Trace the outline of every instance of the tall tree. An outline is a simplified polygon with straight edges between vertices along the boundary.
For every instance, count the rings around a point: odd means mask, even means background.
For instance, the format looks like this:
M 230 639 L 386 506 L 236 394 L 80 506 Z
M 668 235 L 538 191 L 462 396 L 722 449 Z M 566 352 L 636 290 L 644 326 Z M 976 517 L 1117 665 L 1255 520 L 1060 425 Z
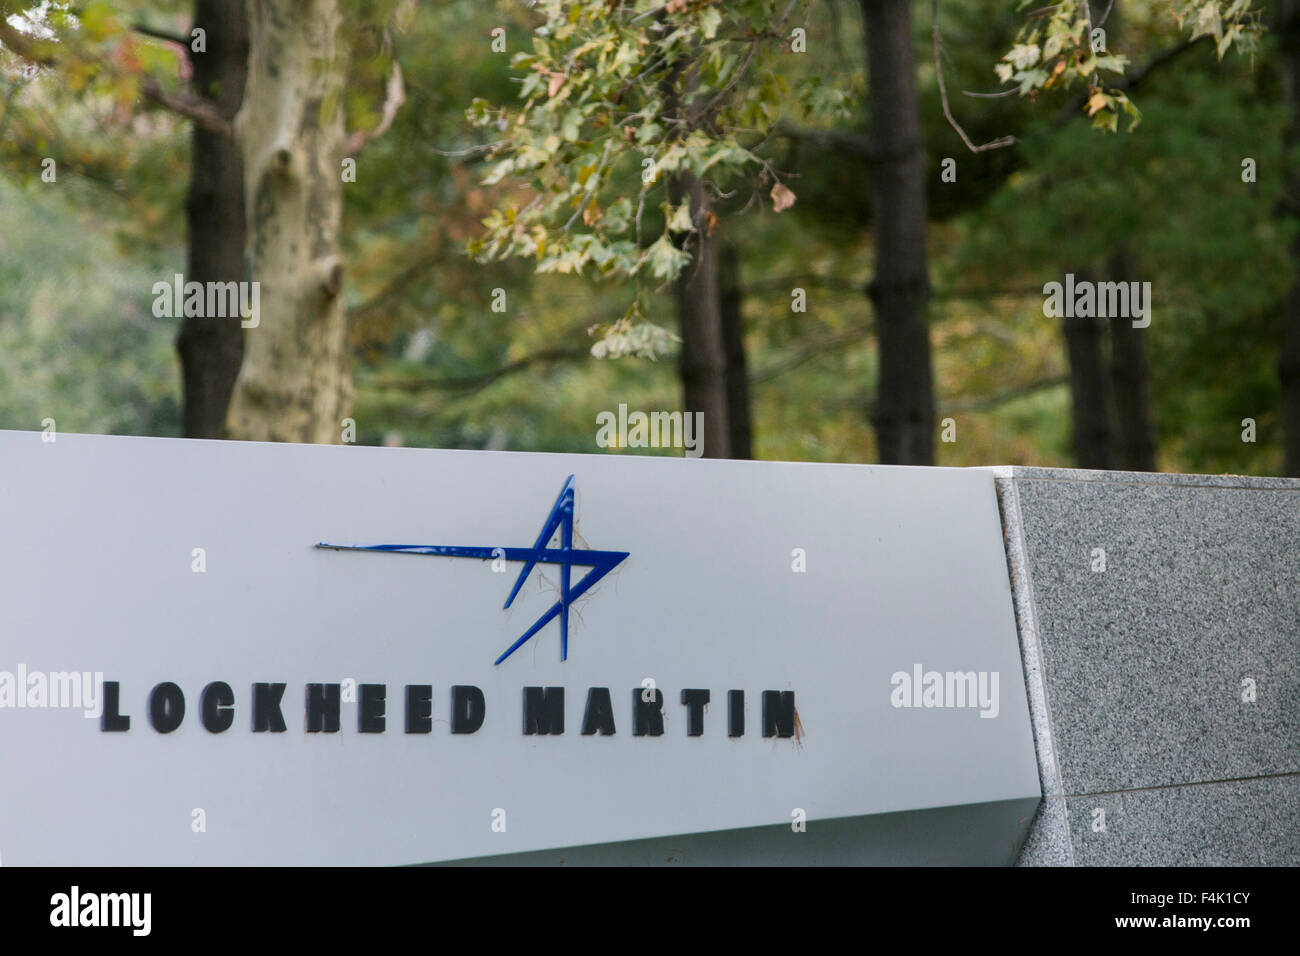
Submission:
M 1063 321 L 1063 334 L 1070 373 L 1073 446 L 1078 467 L 1146 471 L 1155 469 L 1150 380 L 1145 341 L 1146 329 L 1133 328 L 1131 315 L 1115 315 L 1109 319 L 1109 379 L 1105 373 L 1107 325 L 1094 317 L 1066 317 Z M 1120 33 L 1120 5 L 1114 0 L 1109 3 L 1094 2 L 1089 5 L 1090 26 L 1097 31 L 1097 48 L 1092 51 L 1104 55 L 1107 47 Z M 1107 281 L 1127 283 L 1137 278 L 1132 251 L 1123 239 L 1106 259 L 1104 274 Z M 1091 282 L 1096 276 L 1080 272 L 1080 277 Z
M 1247 0 L 1177 0 L 1166 5 L 1180 26 L 1190 26 L 1190 39 L 1157 55 L 1142 68 L 1128 73 L 1129 58 L 1117 50 L 1114 38 L 1120 34 L 1120 9 L 1115 0 L 1067 0 L 1032 12 L 1012 48 L 995 68 L 1001 81 L 1018 84 L 1022 95 L 1082 81 L 1086 88 L 1058 114 L 1058 127 L 1084 110 L 1096 128 L 1115 132 L 1121 114 L 1131 117 L 1131 131 L 1141 116 L 1128 94 L 1152 72 L 1183 54 L 1201 37 L 1213 38 L 1219 58 L 1233 45 L 1249 53 L 1258 37 L 1258 18 Z M 1110 378 L 1104 373 L 1104 328 L 1092 318 L 1066 318 L 1063 327 L 1070 372 L 1075 454 L 1080 467 L 1109 468 L 1116 465 L 1135 470 L 1153 470 L 1155 445 L 1149 372 L 1145 344 L 1146 329 L 1132 328 L 1131 317 L 1112 317 Z M 1132 281 L 1136 277 L 1132 251 L 1123 239 L 1111 251 L 1104 266 L 1110 281 Z M 1122 77 L 1108 86 L 1105 73 Z
M 253 278 L 260 283 L 260 323 L 249 331 L 246 355 L 228 418 L 231 435 L 242 439 L 328 443 L 340 441 L 341 424 L 352 398 L 345 311 L 342 296 L 343 266 L 338 247 L 343 200 L 342 162 L 346 145 L 343 104 L 347 59 L 339 0 L 250 0 L 250 51 L 244 103 L 236 119 L 250 221 L 250 253 Z
M 468 114 L 500 139 L 488 149 L 499 160 L 483 182 L 494 186 L 506 176 L 522 176 L 531 190 L 523 203 L 516 191 L 485 221 L 486 233 L 470 243 L 470 252 L 482 260 L 535 256 L 538 272 L 582 272 L 634 280 L 636 300 L 592 351 L 598 357 L 662 355 L 671 337 L 646 319 L 646 286 L 651 280 L 675 291 L 681 343 L 680 365 L 686 411 L 704 413 L 704 455 L 731 457 L 726 337 L 722 325 L 715 229 L 727 185 L 748 177 L 756 201 L 762 186 L 778 213 L 796 201 L 770 162 L 757 153 L 789 99 L 806 112 L 828 109 L 835 101 L 802 103 L 768 65 L 794 48 L 785 24 L 796 4 L 724 4 L 690 2 L 610 4 L 602 0 L 542 0 L 536 5 L 547 21 L 534 35 L 532 48 L 511 61 L 524 71 L 518 109 L 498 109 L 476 100 Z
M 694 243 L 692 260 L 681 273 L 675 284 L 682 345 L 679 357 L 685 411 L 703 413 L 703 457 L 733 458 L 728 403 L 727 351 L 723 328 L 719 283 L 718 251 L 709 220 L 713 215 L 706 190 L 697 176 L 688 171 L 674 178 L 668 193 L 674 206 L 689 200 L 689 213 L 695 228 L 684 241 Z
M 1153 419 L 1151 382 L 1146 344 L 1147 328 L 1134 327 L 1131 316 L 1112 316 L 1110 320 L 1111 355 L 1111 379 L 1116 417 L 1117 461 L 1120 468 L 1133 471 L 1154 471 L 1156 442 Z M 1128 243 L 1122 243 L 1107 260 L 1108 280 L 1114 282 L 1135 282 L 1139 279 Z
M 1146 349 L 1147 329 L 1134 327 L 1130 316 L 1112 316 L 1110 320 L 1111 364 L 1111 382 L 1115 414 L 1116 460 L 1120 468 L 1135 471 L 1155 471 L 1155 434 L 1153 419 L 1150 372 Z M 1138 281 L 1136 263 L 1131 245 L 1125 238 L 1116 246 L 1107 259 L 1105 269 L 1108 281 L 1126 283 Z M 1096 1 L 1090 4 L 1092 22 L 1104 30 L 1105 44 L 1112 44 L 1122 31 L 1123 4 L 1118 0 L 1109 0 L 1104 4 Z
M 195 123 L 192 130 L 190 189 L 186 197 L 187 280 L 201 282 L 245 282 L 245 212 L 242 158 L 232 138 Z M 223 438 L 226 432 L 226 417 L 243 357 L 244 335 L 239 317 L 184 317 L 177 341 L 183 380 L 183 435 L 193 438 Z M 245 0 L 195 0 L 194 27 L 203 31 L 203 51 L 194 51 L 192 85 L 195 94 L 212 103 L 221 117 L 232 122 L 243 99 L 249 44 Z
M 1110 469 L 1115 468 L 1115 444 L 1112 423 L 1112 404 L 1111 381 L 1107 374 L 1104 322 L 1096 317 L 1072 315 L 1070 309 L 1061 322 L 1068 363 L 1072 414 L 1072 442 L 1076 464 L 1079 468 Z M 1096 279 L 1090 271 L 1083 270 L 1076 273 L 1076 282 L 1092 282 Z
M 196 34 L 180 36 L 140 23 L 132 25 L 105 8 L 96 9 L 91 30 L 83 19 L 80 29 L 70 28 L 57 44 L 18 31 L 7 23 L 9 12 L 0 2 L 0 38 L 6 47 L 35 64 L 94 76 L 108 89 L 137 86 L 148 102 L 184 117 L 192 122 L 191 179 L 185 207 L 188 232 L 187 272 L 189 281 L 239 282 L 244 279 L 245 214 L 240 159 L 231 137 L 231 122 L 241 103 L 248 46 L 246 15 L 243 0 L 196 0 L 194 20 Z M 242 358 L 243 342 L 239 318 L 184 316 L 176 345 L 182 368 L 183 394 L 182 432 L 188 437 L 223 438 L 225 415 Z M 193 72 L 191 93 L 169 91 L 157 76 L 141 68 L 142 52 L 133 47 L 132 33 L 172 42 L 189 50 Z M 66 27 L 66 11 L 55 7 L 58 25 Z
M 153 74 L 141 71 L 117 16 L 99 9 L 94 30 L 81 29 L 94 42 L 77 46 L 30 38 L 0 20 L 0 42 L 36 64 L 86 69 L 129 90 L 134 85 L 147 100 L 188 118 L 206 134 L 196 142 L 194 174 L 186 208 L 190 227 L 190 281 L 243 279 L 244 271 L 235 243 L 251 221 L 251 277 L 261 288 L 259 316 L 227 418 L 227 431 L 239 438 L 308 441 L 335 441 L 351 391 L 341 290 L 342 266 L 336 250 L 343 187 L 339 164 L 345 150 L 342 103 L 348 57 L 339 37 L 342 19 L 337 0 L 251 0 L 246 35 L 237 8 L 215 0 L 201 7 L 213 52 L 196 59 L 195 92 L 171 90 Z M 197 315 L 185 323 L 177 340 L 186 376 L 186 434 L 220 436 L 220 417 L 237 363 L 239 325 Z M 234 187 L 242 165 L 242 186 L 236 199 Z M 246 83 L 239 82 L 247 47 Z M 167 37 L 164 31 L 141 30 L 149 35 Z M 105 53 L 106 40 L 120 44 Z
M 722 326 L 717 247 L 712 233 L 716 219 L 705 183 L 688 168 L 668 178 L 667 195 L 673 208 L 685 208 L 692 228 L 682 233 L 678 242 L 689 262 L 676 279 L 675 289 L 681 346 L 678 358 L 683 396 L 683 410 L 703 415 L 702 457 L 731 458 L 727 392 L 727 358 Z M 691 62 L 699 52 L 681 57 L 681 68 L 672 70 L 664 80 L 665 117 L 680 129 L 698 128 L 704 118 L 700 113 L 705 104 L 698 95 L 698 75 Z
M 748 365 L 744 335 L 743 290 L 738 251 L 734 244 L 727 243 L 720 246 L 718 252 L 721 320 L 726 360 L 726 381 L 730 451 L 730 456 L 739 459 L 753 459 L 752 422 L 749 388 Z
M 879 369 L 876 406 L 873 413 L 880 461 L 891 464 L 934 464 L 934 406 L 932 360 L 926 309 L 930 293 L 927 259 L 926 163 L 917 95 L 909 0 L 861 0 L 867 58 L 875 270 L 867 291 L 874 308 L 879 346 Z

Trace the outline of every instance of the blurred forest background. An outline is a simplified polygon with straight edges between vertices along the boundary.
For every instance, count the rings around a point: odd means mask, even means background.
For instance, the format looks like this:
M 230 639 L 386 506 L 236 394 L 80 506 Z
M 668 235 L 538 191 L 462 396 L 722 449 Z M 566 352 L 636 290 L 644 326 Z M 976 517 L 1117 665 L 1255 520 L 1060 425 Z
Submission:
M 980 0 L 575 2 L 359 0 L 0 0 L 0 428 L 148 435 L 342 441 L 350 417 L 359 443 L 595 453 L 596 413 L 618 409 L 705 411 L 708 453 L 782 460 L 1063 465 L 1255 474 L 1300 474 L 1300 338 L 1295 140 L 1300 82 L 1296 4 L 1122 0 L 1051 5 Z M 1045 317 L 1043 286 L 1065 275 L 1152 283 L 1151 325 Z M 261 324 L 155 316 L 155 282 L 259 279 Z

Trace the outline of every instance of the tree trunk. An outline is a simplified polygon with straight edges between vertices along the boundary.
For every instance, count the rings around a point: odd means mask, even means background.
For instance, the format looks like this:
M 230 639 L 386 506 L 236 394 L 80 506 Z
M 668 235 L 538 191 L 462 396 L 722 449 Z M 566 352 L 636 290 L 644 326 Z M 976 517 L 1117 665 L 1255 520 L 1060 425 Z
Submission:
M 676 283 L 681 339 L 680 367 L 686 413 L 703 412 L 703 457 L 732 458 L 728 412 L 727 357 L 723 333 L 719 289 L 716 241 L 708 232 L 709 201 L 702 184 L 693 174 L 686 172 L 677 177 L 670 190 L 674 206 L 690 197 L 692 221 L 696 226 L 692 259 Z
M 743 297 L 737 249 L 732 245 L 724 244 L 719 251 L 719 272 L 721 317 L 726 359 L 726 384 L 731 458 L 752 459 L 752 432 L 749 387 L 744 337 Z
M 340 441 L 340 420 L 348 413 L 352 397 L 345 312 L 341 293 L 343 270 L 337 246 L 343 196 L 341 164 L 346 149 L 342 103 L 346 79 L 347 55 L 338 0 L 249 0 L 251 42 L 247 86 L 235 127 L 243 156 L 252 278 L 260 284 L 260 324 L 249 329 L 246 354 L 228 421 L 231 435 L 242 439 L 326 443 Z
M 929 294 L 926 242 L 927 222 L 924 148 L 915 79 L 909 0 L 861 0 L 868 70 L 875 274 L 867 290 L 875 311 L 879 349 L 878 394 L 873 418 L 880 462 L 929 465 L 934 463 L 934 403 L 930 343 L 926 312 Z
M 1112 364 L 1111 368 L 1118 441 L 1118 467 L 1134 471 L 1155 471 L 1155 446 L 1150 377 L 1146 348 L 1147 329 L 1133 327 L 1131 317 L 1111 317 Z M 1107 272 L 1109 281 L 1126 282 L 1138 280 L 1129 249 L 1122 245 L 1108 259 Z
M 245 211 L 242 163 L 238 147 L 228 138 L 205 131 L 195 124 L 192 132 L 191 180 L 186 202 L 188 243 L 187 282 L 244 282 Z M 240 319 L 192 316 L 183 319 L 177 340 L 183 385 L 183 435 L 190 438 L 224 438 L 226 417 L 245 349 Z M 248 27 L 244 0 L 195 0 L 194 26 L 205 30 L 205 52 L 192 53 L 194 93 L 213 102 L 223 117 L 233 120 L 242 102 L 248 58 Z
M 1112 316 L 1110 320 L 1111 364 L 1111 380 L 1116 424 L 1111 432 L 1109 457 L 1116 467 L 1134 471 L 1155 471 L 1155 444 L 1149 366 L 1146 349 L 1147 329 L 1133 328 L 1131 317 Z M 1121 32 L 1122 0 L 1094 0 L 1090 4 L 1093 25 L 1105 28 L 1107 49 L 1113 49 Z M 1139 279 L 1128 243 L 1121 242 L 1108 257 L 1105 270 L 1108 281 L 1127 282 Z
M 717 242 L 711 233 L 710 200 L 702 182 L 689 170 L 671 177 L 667 183 L 668 200 L 675 207 L 690 199 L 690 217 L 696 231 L 687 235 L 682 244 L 692 252 L 691 260 L 675 284 L 681 342 L 679 362 L 685 414 L 703 413 L 702 457 L 731 458 L 731 428 L 728 415 L 727 356 L 723 329 L 718 270 Z M 692 73 L 683 76 L 680 65 L 662 81 L 667 113 L 681 120 L 679 135 L 683 137 L 701 121 L 701 115 L 685 108 L 677 85 L 683 82 L 687 91 L 697 88 L 698 76 Z
M 1291 245 L 1293 283 L 1285 299 L 1279 369 L 1284 437 L 1284 470 L 1286 475 L 1300 478 L 1300 233 Z M 1279 28 L 1285 102 L 1290 113 L 1284 139 L 1286 207 L 1292 217 L 1296 217 L 1300 202 L 1300 165 L 1294 157 L 1295 150 L 1300 146 L 1300 0 L 1282 0 Z M 1254 417 L 1245 412 L 1242 417 Z
M 1073 446 L 1077 466 L 1081 468 L 1111 469 L 1115 467 L 1114 443 L 1110 410 L 1112 401 L 1104 354 L 1104 320 L 1093 317 L 1066 316 L 1063 320 L 1063 330 L 1067 353 L 1072 404 Z M 1085 271 L 1076 273 L 1076 282 L 1094 281 L 1094 276 Z

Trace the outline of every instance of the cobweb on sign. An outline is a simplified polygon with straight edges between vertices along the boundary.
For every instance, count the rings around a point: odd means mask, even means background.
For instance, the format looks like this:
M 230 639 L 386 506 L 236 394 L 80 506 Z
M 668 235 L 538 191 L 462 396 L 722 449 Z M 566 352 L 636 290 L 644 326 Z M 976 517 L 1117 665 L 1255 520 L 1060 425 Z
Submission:
M 559 582 L 550 580 L 540 563 L 537 567 L 536 592 L 546 594 L 554 600 L 559 600 L 560 594 Z M 598 585 L 581 598 L 578 603 L 570 605 L 570 613 L 576 620 L 576 624 L 580 626 L 585 623 L 581 607 L 587 597 L 598 592 L 600 586 Z M 581 545 L 582 549 L 591 550 L 591 546 L 580 531 L 581 518 L 574 516 L 573 535 L 575 543 Z M 558 530 L 544 546 L 550 548 L 560 546 L 560 533 Z M 608 575 L 613 581 L 617 593 L 617 582 L 622 570 L 621 565 Z M 537 642 L 533 642 L 534 665 L 539 646 Z M 571 633 L 576 632 L 576 626 Z

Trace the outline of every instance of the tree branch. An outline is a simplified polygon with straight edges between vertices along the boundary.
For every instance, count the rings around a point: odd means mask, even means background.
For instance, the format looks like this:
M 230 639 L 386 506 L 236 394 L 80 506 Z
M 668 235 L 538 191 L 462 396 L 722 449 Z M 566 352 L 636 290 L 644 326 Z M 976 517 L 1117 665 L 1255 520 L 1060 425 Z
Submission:
M 399 295 L 405 287 L 431 270 L 438 260 L 437 255 L 429 254 L 419 258 L 387 282 L 381 290 L 369 299 L 347 310 L 349 321 L 355 321 L 378 309 Z
M 775 134 L 787 138 L 811 143 L 822 148 L 834 149 L 855 156 L 869 156 L 871 152 L 869 137 L 863 133 L 839 130 L 808 130 L 781 120 L 774 129 Z
M 839 130 L 810 130 L 782 121 L 774 129 L 775 134 L 794 140 L 806 142 L 824 149 L 831 149 L 855 156 L 871 156 L 870 138 L 864 133 Z M 1198 41 L 1185 41 L 1156 55 L 1144 65 L 1116 83 L 1116 88 L 1130 92 L 1160 69 L 1181 56 L 1198 43 Z M 1072 99 L 1056 116 L 1053 124 L 1059 129 L 1081 114 L 1090 94 L 1083 92 Z M 946 91 L 943 95 L 945 114 L 968 147 L 976 151 L 990 149 L 1010 144 L 1000 139 L 976 148 L 953 119 L 947 108 Z M 936 70 L 942 92 L 943 89 L 942 70 Z M 1003 138 L 1014 141 L 1013 137 Z
M 1116 82 L 1115 88 L 1125 92 L 1133 90 L 1154 72 L 1180 57 L 1198 43 L 1201 38 L 1195 40 L 1186 40 L 1156 55 L 1141 68 L 1128 74 Z M 1058 127 L 1064 126 L 1077 115 L 1081 114 L 1091 94 L 1086 90 L 1074 97 L 1056 116 L 1054 125 Z
M 402 378 L 378 379 L 372 384 L 378 388 L 418 391 L 429 389 L 463 391 L 475 391 L 480 390 L 507 376 L 524 371 L 535 365 L 577 360 L 591 357 L 589 348 L 561 347 L 543 350 L 486 372 L 469 376 L 437 378 Z
M 1054 376 L 985 396 L 979 396 L 950 402 L 936 408 L 935 417 L 939 418 L 955 413 L 989 411 L 1007 403 L 1033 394 L 1037 392 L 1056 388 L 1068 384 L 1068 376 Z M 862 394 L 855 394 L 840 399 L 823 402 L 823 407 L 834 409 L 851 409 L 870 415 L 875 409 L 874 397 Z
M 1026 397 L 1040 391 L 1052 389 L 1068 384 L 1069 380 L 1068 376 L 1060 375 L 1022 385 L 984 396 L 974 396 L 964 399 L 953 400 L 937 410 L 936 414 L 987 411 L 1018 399 Z
M 865 339 L 871 333 L 875 323 L 867 323 L 837 333 L 810 344 L 798 350 L 792 355 L 750 375 L 749 379 L 750 385 L 758 385 L 787 373 L 824 353 Z
M 49 44 L 42 42 L 37 38 L 21 32 L 8 23 L 7 17 L 11 12 L 7 3 L 0 2 L 0 44 L 21 58 L 40 66 L 49 66 L 55 64 L 55 58 Z
M 937 83 L 940 94 L 943 112 L 949 124 L 958 134 L 969 150 L 974 153 L 1011 146 L 1016 142 L 1015 137 L 1008 135 L 979 146 L 975 145 L 954 117 L 951 111 L 941 62 L 942 42 L 938 19 L 938 0 L 931 0 L 932 34 L 932 41 Z
M 142 79 L 141 91 L 146 100 L 171 112 L 188 119 L 207 132 L 230 139 L 234 136 L 233 124 L 223 116 L 215 104 L 210 101 L 189 93 L 165 91 L 155 77 L 147 76 Z
M 214 134 L 228 138 L 233 138 L 233 125 L 223 117 L 215 105 L 207 100 L 189 93 L 165 91 L 155 77 L 147 75 L 141 79 L 141 92 L 146 100 L 190 120 L 200 127 Z M 44 43 L 17 30 L 7 22 L 8 4 L 0 1 L 0 43 L 17 55 L 34 64 L 51 67 L 57 66 L 58 58 L 55 54 L 53 45 Z M 117 72 L 114 67 L 105 64 L 105 68 Z
M 132 24 L 132 31 L 156 39 L 177 44 L 184 47 L 189 48 L 191 38 L 162 29 L 153 27 L 141 22 Z
M 801 273 L 746 282 L 741 290 L 743 295 L 758 294 L 777 290 L 788 291 L 798 287 L 809 287 L 830 289 L 837 291 L 861 293 L 866 281 L 858 282 L 832 276 L 823 276 L 813 273 Z
M 402 72 L 399 63 L 394 59 L 391 73 L 386 87 L 385 100 L 382 108 L 380 122 L 372 131 L 357 131 L 351 134 L 347 142 L 347 152 L 349 156 L 354 156 L 370 142 L 383 136 L 391 127 L 398 111 L 405 102 L 405 90 Z

